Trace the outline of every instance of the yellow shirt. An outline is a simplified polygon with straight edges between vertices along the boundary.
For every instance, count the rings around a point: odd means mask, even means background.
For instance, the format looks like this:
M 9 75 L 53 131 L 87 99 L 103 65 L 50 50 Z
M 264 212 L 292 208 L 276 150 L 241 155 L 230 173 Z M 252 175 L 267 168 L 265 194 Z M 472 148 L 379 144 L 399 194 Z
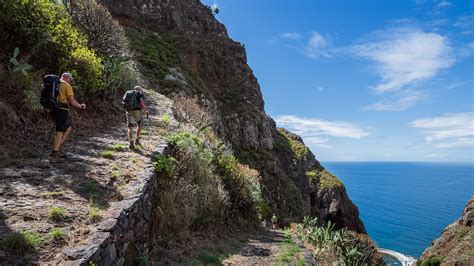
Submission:
M 61 106 L 64 107 L 66 106 L 69 107 L 69 103 L 68 98 L 70 96 L 74 96 L 73 90 L 71 85 L 68 83 L 64 81 L 61 81 L 59 89 L 59 95 L 58 100 Z

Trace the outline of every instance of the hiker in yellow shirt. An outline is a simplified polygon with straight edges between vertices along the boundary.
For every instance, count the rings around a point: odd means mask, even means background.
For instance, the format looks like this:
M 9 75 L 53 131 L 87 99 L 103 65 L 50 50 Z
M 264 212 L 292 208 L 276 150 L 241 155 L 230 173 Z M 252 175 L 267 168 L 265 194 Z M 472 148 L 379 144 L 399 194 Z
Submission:
M 52 148 L 52 152 L 50 156 L 50 162 L 54 163 L 59 160 L 59 149 L 62 143 L 63 144 L 67 137 L 71 132 L 72 128 L 69 122 L 69 110 L 71 105 L 77 108 L 85 109 L 86 105 L 83 103 L 81 104 L 75 99 L 72 87 L 70 84 L 73 79 L 71 74 L 66 72 L 62 74 L 61 78 L 61 82 L 59 88 L 58 107 L 53 110 L 51 114 L 56 124 L 56 130 L 53 141 Z

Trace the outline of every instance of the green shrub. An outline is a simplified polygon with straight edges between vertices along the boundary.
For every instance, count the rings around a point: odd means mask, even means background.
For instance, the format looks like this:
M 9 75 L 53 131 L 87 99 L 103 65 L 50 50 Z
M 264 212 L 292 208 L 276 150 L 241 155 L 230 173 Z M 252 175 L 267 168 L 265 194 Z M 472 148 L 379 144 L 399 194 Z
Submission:
M 176 133 L 174 133 L 168 136 L 168 140 L 171 145 L 177 146 L 180 150 L 188 152 L 194 155 L 197 159 L 202 161 L 204 164 L 208 164 L 212 162 L 214 158 L 212 151 L 205 145 L 203 138 L 191 133 L 183 131 L 179 131 Z
M 230 196 L 232 204 L 231 208 L 237 209 L 242 216 L 253 220 L 259 216 L 261 217 L 268 215 L 262 211 L 266 211 L 258 206 L 264 206 L 264 203 L 260 186 L 260 176 L 258 171 L 253 169 L 246 165 L 240 164 L 236 158 L 232 155 L 220 155 L 216 161 L 216 171 L 223 181 L 224 185 Z
M 162 173 L 169 177 L 171 177 L 173 174 L 174 169 L 176 160 L 172 157 L 166 156 L 160 154 L 153 157 L 153 164 L 156 172 L 158 173 Z
M 63 240 L 65 237 L 65 233 L 63 229 L 59 228 L 53 228 L 49 233 L 50 237 L 55 241 Z
M 430 258 L 422 262 L 422 266 L 437 266 L 441 264 L 441 260 L 437 257 L 430 257 Z
M 160 117 L 160 121 L 164 124 L 166 125 L 170 125 L 171 123 L 171 118 L 169 114 L 166 113 L 164 114 Z
M 291 133 L 283 128 L 278 128 L 278 131 L 286 138 L 290 145 L 292 151 L 296 159 L 300 160 L 301 159 L 308 154 L 308 148 L 302 143 L 300 139 L 297 138 L 297 136 Z M 286 146 L 286 145 L 279 142 L 283 142 L 283 140 L 279 140 L 277 144 L 277 145 L 282 147 Z
M 22 254 L 26 252 L 34 252 L 43 244 L 44 240 L 42 236 L 38 233 L 33 231 L 25 231 L 23 232 L 15 232 L 11 233 L 0 240 L 0 245 L 3 249 L 8 250 Z
M 324 171 L 320 172 L 319 179 L 319 187 L 321 188 L 325 188 L 342 187 L 343 185 L 341 181 L 335 176 L 326 170 L 322 170 Z
M 310 184 L 313 188 L 314 189 L 320 188 L 324 189 L 328 189 L 336 187 L 343 187 L 343 183 L 335 176 L 331 173 L 325 169 L 314 169 L 306 172 L 306 176 L 308 177 Z
M 110 96 L 114 96 L 120 89 L 124 91 L 127 90 L 132 89 L 135 84 L 137 84 L 137 80 L 138 74 L 132 62 L 128 58 L 118 57 L 109 57 L 104 62 L 104 82 L 105 92 Z
M 57 221 L 59 221 L 63 220 L 66 216 L 65 212 L 66 210 L 66 209 L 62 207 L 54 206 L 55 207 L 51 207 L 49 211 L 49 215 L 50 219 Z
M 320 262 L 325 264 L 342 263 L 345 265 L 382 265 L 382 258 L 379 254 L 373 242 L 366 236 L 349 231 L 345 228 L 336 230 L 334 224 L 330 221 L 324 226 L 318 226 L 317 220 L 305 216 L 303 224 L 298 224 L 294 230 L 297 234 L 306 244 L 310 245 L 314 256 L 318 258 Z
M 18 47 L 23 51 L 29 51 L 30 62 L 34 68 L 40 68 L 51 73 L 69 72 L 73 73 L 76 85 L 76 93 L 86 95 L 90 92 L 94 92 L 103 89 L 102 77 L 104 68 L 101 59 L 87 45 L 88 41 L 86 36 L 78 31 L 74 26 L 71 19 L 63 5 L 46 0 L 31 1 L 27 0 L 6 0 L 0 2 L 0 9 L 2 13 L 0 20 L 0 34 L 4 48 L 8 50 Z
M 129 52 L 126 38 L 123 29 L 110 13 L 107 8 L 94 0 L 82 0 L 80 1 L 70 1 L 68 10 L 74 22 L 88 37 L 88 42 L 89 46 L 99 53 L 101 56 L 106 57 L 120 56 Z

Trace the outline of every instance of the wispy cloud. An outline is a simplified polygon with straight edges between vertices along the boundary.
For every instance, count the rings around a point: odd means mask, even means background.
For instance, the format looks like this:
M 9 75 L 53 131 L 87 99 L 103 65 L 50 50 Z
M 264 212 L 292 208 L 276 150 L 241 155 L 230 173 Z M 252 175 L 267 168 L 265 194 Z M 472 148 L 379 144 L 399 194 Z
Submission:
M 333 137 L 340 137 L 358 139 L 368 136 L 370 133 L 359 126 L 347 122 L 339 121 L 331 121 L 313 118 L 307 118 L 291 115 L 283 115 L 276 118 L 275 120 L 278 126 L 286 128 L 295 133 L 302 136 L 307 144 L 325 148 L 330 148 L 328 136 Z
M 300 40 L 302 38 L 301 34 L 294 32 L 287 32 L 289 33 L 284 33 L 280 34 L 280 37 L 285 39 L 292 40 Z
M 428 93 L 420 91 L 410 90 L 405 90 L 396 93 L 395 95 L 391 96 L 386 99 L 371 105 L 364 108 L 364 110 L 385 111 L 403 111 L 408 109 L 416 104 L 421 101 L 425 100 L 429 95 Z
M 313 32 L 311 36 L 306 45 L 302 49 L 303 54 L 308 57 L 314 59 L 316 59 L 320 57 L 329 57 L 331 56 L 327 49 L 329 44 L 328 40 L 322 36 L 322 35 L 317 32 Z
M 382 78 L 382 82 L 374 87 L 374 90 L 379 93 L 400 90 L 412 85 L 433 77 L 441 70 L 450 67 L 454 62 L 452 50 L 446 37 L 436 33 L 425 32 L 419 29 L 413 28 L 399 28 L 376 33 L 373 41 L 353 46 L 351 52 L 355 55 L 375 63 L 374 69 L 378 75 Z
M 436 7 L 440 8 L 444 8 L 448 7 L 452 5 L 449 1 L 443 0 L 439 2 L 436 5 Z
M 286 32 L 279 35 L 280 39 L 286 40 L 288 45 L 293 48 L 297 50 L 302 54 L 307 57 L 313 59 L 317 59 L 321 57 L 331 57 L 331 53 L 329 51 L 329 43 L 328 39 L 324 37 L 324 36 L 317 32 L 312 32 L 310 38 L 305 38 L 302 33 L 294 32 Z
M 423 130 L 425 137 L 425 143 L 431 144 L 438 148 L 465 148 L 474 147 L 474 112 L 462 112 L 460 113 L 448 113 L 441 116 L 429 118 L 417 119 L 410 123 L 411 127 Z

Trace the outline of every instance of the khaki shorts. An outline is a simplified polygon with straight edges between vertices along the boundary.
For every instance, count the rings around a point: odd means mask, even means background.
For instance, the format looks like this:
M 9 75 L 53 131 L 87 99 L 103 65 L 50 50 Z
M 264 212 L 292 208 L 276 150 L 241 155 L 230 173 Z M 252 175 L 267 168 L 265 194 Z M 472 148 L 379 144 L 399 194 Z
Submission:
M 127 111 L 126 114 L 128 127 L 134 127 L 141 124 L 142 119 L 142 115 L 141 110 L 130 110 L 132 111 Z

